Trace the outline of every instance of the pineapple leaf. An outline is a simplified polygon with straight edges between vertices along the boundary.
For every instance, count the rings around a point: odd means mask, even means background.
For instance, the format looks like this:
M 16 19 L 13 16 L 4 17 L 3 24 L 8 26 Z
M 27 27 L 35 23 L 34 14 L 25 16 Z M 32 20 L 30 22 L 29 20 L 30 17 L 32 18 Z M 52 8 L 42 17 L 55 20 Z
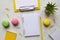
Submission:
M 54 14 L 55 10 L 57 10 L 55 3 L 56 4 L 55 2 L 54 5 L 51 1 L 51 4 L 49 1 L 45 8 L 45 11 L 50 14 Z

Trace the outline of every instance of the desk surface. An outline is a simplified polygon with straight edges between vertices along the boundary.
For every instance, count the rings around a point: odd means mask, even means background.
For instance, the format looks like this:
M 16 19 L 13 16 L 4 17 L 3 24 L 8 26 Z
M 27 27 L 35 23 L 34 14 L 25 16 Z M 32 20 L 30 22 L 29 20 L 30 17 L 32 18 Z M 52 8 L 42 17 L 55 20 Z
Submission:
M 0 40 L 4 40 L 6 30 L 7 31 L 8 30 L 12 30 L 17 32 L 17 36 L 16 40 L 40 40 L 40 37 L 31 37 L 25 38 L 23 35 L 23 29 L 21 19 L 21 15 L 25 13 L 38 13 L 40 17 L 41 15 L 43 20 L 44 17 L 45 19 L 45 13 L 44 12 L 45 8 L 44 8 L 48 2 L 52 2 L 55 3 L 56 1 L 56 4 L 58 8 L 58 9 L 55 13 L 56 20 L 56 24 L 55 25 L 59 27 L 60 25 L 60 11 L 59 13 L 60 9 L 60 0 L 41 0 L 41 10 L 37 11 L 27 12 L 20 13 L 22 12 L 16 13 L 14 13 L 13 6 L 13 0 L 0 0 Z M 20 18 L 19 19 L 20 25 L 19 23 L 18 27 L 13 27 L 13 26 L 10 21 L 12 21 L 10 20 L 14 17 Z M 3 19 L 8 19 L 10 23 L 10 28 L 8 29 L 3 28 L 2 24 L 1 23 Z M 46 28 L 43 26 L 43 28 L 45 35 L 44 33 L 45 39 L 46 40 L 51 40 L 48 35 L 48 33 L 51 28 L 50 27 Z M 54 18 L 50 17 L 52 25 L 53 24 L 54 24 L 52 19 Z M 8 14 L 9 14 L 9 18 L 5 15 Z M 7 7 L 9 10 L 8 12 L 6 9 Z M 21 33 L 22 33 L 22 36 L 18 34 Z

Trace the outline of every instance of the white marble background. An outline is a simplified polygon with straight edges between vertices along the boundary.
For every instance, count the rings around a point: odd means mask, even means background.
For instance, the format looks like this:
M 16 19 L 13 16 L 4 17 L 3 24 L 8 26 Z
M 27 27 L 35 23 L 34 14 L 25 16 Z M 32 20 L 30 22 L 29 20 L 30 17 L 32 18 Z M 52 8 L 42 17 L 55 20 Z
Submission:
M 27 13 L 38 13 L 40 17 L 41 15 L 43 20 L 45 17 L 45 13 L 44 12 L 45 8 L 44 8 L 48 2 L 52 2 L 57 4 L 56 5 L 58 9 L 55 13 L 56 21 L 56 25 L 55 23 L 54 28 L 55 26 L 60 27 L 60 0 L 40 0 L 41 2 L 41 9 L 38 11 L 26 12 L 20 13 L 22 12 L 16 13 L 14 12 L 13 7 L 13 0 L 0 0 L 0 40 L 4 40 L 5 34 L 7 30 L 11 30 L 16 32 L 17 33 L 17 37 L 16 40 L 41 40 L 39 35 L 39 37 L 29 37 L 25 38 L 23 35 L 23 29 L 22 22 L 21 18 L 22 14 Z M 49 32 L 51 28 L 49 27 L 47 28 L 43 26 L 44 33 L 45 39 L 46 40 L 51 40 L 51 39 L 48 35 Z M 14 17 L 17 17 L 19 19 L 19 23 L 18 27 L 14 27 L 11 23 L 11 19 Z M 10 28 L 9 29 L 5 29 L 2 25 L 2 20 L 4 20 L 5 19 L 9 20 L 10 24 Z M 52 19 L 54 18 L 50 17 L 51 21 L 51 24 L 54 24 Z M 5 10 L 6 7 L 7 9 L 8 7 L 9 11 Z M 8 14 L 9 14 L 9 18 L 5 15 Z M 22 36 L 18 34 L 21 33 L 22 33 Z

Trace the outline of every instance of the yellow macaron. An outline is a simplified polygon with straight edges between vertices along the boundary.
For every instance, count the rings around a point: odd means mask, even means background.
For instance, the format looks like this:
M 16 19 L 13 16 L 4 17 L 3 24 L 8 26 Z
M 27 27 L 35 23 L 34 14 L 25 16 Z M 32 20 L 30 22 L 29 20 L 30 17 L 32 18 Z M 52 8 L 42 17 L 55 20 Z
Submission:
M 49 18 L 45 18 L 43 22 L 44 24 L 44 26 L 48 27 L 49 26 L 51 22 Z

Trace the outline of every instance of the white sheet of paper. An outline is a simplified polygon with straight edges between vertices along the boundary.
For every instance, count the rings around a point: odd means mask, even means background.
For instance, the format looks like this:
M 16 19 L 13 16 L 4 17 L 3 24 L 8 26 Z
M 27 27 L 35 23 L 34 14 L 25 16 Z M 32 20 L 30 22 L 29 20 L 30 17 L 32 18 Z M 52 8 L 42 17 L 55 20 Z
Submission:
M 51 36 L 53 40 L 60 40 L 60 29 L 58 28 L 56 28 L 53 30 L 52 31 L 49 35 Z
M 35 36 L 40 35 L 39 27 L 40 28 L 39 22 L 39 18 L 38 14 L 25 14 L 23 15 L 24 21 L 23 25 L 24 29 L 24 36 Z
M 34 7 L 37 7 L 38 1 L 39 0 L 16 0 L 16 8 L 18 9 L 22 6 L 29 6 L 34 5 Z

